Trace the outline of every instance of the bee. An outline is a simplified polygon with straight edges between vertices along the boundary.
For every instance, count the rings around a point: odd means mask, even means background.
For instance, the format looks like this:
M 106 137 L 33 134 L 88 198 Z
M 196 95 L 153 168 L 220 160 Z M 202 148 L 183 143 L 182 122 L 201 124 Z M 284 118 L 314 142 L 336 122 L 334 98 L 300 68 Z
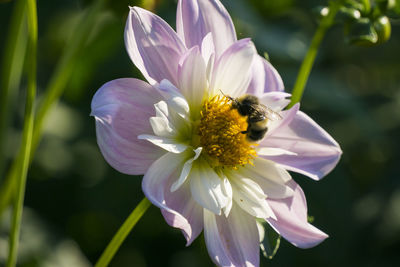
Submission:
M 259 141 L 263 139 L 268 130 L 267 123 L 268 125 L 268 120 L 274 121 L 282 119 L 281 115 L 270 108 L 262 104 L 256 96 L 246 94 L 246 95 L 236 98 L 224 95 L 232 101 L 232 108 L 237 109 L 240 115 L 247 116 L 247 120 L 248 126 L 246 131 L 242 131 L 242 133 L 247 135 L 248 140 L 254 142 Z

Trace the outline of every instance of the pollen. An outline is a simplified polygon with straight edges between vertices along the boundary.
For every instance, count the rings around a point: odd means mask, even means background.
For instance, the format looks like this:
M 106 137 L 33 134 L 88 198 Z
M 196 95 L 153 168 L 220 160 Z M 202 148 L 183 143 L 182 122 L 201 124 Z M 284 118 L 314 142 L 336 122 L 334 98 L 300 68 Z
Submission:
M 214 167 L 229 167 L 235 169 L 239 166 L 248 164 L 252 164 L 252 160 L 256 157 L 255 144 L 247 141 L 245 132 L 248 126 L 247 117 L 240 115 L 236 109 L 232 108 L 231 100 L 227 97 L 218 95 L 205 102 L 200 113 L 201 117 L 198 132 L 200 139 L 200 144 L 208 155 Z

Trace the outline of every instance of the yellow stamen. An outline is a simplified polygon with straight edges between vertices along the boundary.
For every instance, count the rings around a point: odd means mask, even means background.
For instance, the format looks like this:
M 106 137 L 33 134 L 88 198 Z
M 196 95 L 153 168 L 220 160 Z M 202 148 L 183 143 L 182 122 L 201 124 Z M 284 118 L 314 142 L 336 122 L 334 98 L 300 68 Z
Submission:
M 252 159 L 257 156 L 254 148 L 255 144 L 247 142 L 246 134 L 242 132 L 247 130 L 248 123 L 246 117 L 240 115 L 237 110 L 232 108 L 231 100 L 224 96 L 215 96 L 204 103 L 200 114 L 201 114 L 200 124 L 198 129 L 198 133 L 200 137 L 200 144 L 205 152 L 208 154 L 214 167 L 230 167 L 236 169 L 239 165 L 252 164 Z

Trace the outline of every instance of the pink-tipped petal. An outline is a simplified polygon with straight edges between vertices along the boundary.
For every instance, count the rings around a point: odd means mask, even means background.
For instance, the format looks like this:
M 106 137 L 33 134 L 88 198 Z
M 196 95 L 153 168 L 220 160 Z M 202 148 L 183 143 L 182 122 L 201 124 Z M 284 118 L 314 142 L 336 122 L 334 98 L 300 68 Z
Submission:
M 155 160 L 161 155 L 162 151 L 150 143 L 144 140 L 138 140 L 137 136 L 146 133 L 153 133 L 148 119 L 155 114 L 154 108 L 154 104 L 161 99 L 161 95 L 150 85 L 142 81 L 135 79 L 117 79 L 103 85 L 96 93 L 93 98 L 91 105 L 92 110 L 91 115 L 95 117 L 96 121 L 96 127 L 97 141 L 101 151 L 107 162 L 114 168 L 123 173 L 135 175 L 144 173 L 154 160 Z
M 177 72 L 179 60 L 186 49 L 184 45 L 173 29 L 162 19 L 156 15 L 139 7 L 131 7 L 125 29 L 125 43 L 128 54 L 133 62 L 151 84 L 159 83 L 162 79 L 167 79 L 177 86 Z
M 252 72 L 252 78 L 248 88 L 247 93 L 258 96 L 260 96 L 264 93 L 276 91 L 284 91 L 284 85 L 282 79 L 279 74 L 273 66 L 267 60 L 262 57 L 258 55 L 253 62 L 252 69 L 251 74 Z
M 180 0 L 178 3 L 177 16 L 177 20 L 176 22 L 178 35 L 184 40 L 187 47 L 190 48 L 194 46 L 201 46 L 204 37 L 211 31 L 214 40 L 216 55 L 221 55 L 228 47 L 236 41 L 236 36 L 235 29 L 230 16 L 223 5 L 217 0 Z
M 315 180 L 320 179 L 331 171 L 335 167 L 339 160 L 342 152 L 337 142 L 324 130 L 314 121 L 300 110 L 289 124 L 281 127 L 262 141 L 261 145 L 267 147 L 275 147 L 287 150 L 296 154 L 291 154 L 272 156 L 264 156 L 269 159 L 283 166 L 287 169 L 306 175 Z
M 259 97 L 260 103 L 264 104 L 266 106 L 274 111 L 279 112 L 285 108 L 290 102 L 290 99 L 287 98 L 291 96 L 291 95 L 287 93 L 278 91 L 264 93 L 260 96 Z
M 188 183 L 183 184 L 179 189 L 173 192 L 170 189 L 172 185 L 179 177 L 185 162 L 194 153 L 186 152 L 179 154 L 168 152 L 153 163 L 143 177 L 142 186 L 143 191 L 148 199 L 155 205 L 160 208 L 168 224 L 181 229 L 189 245 L 196 238 L 203 228 L 202 219 L 202 208 L 191 198 L 190 189 Z
M 165 192 L 167 205 L 178 213 L 172 213 L 165 209 L 161 209 L 163 215 L 168 224 L 176 228 L 181 229 L 184 236 L 187 242 L 185 246 L 189 246 L 197 237 L 203 229 L 203 208 L 194 201 L 192 197 L 190 192 L 189 183 L 185 183 L 176 191 L 171 193 Z
M 163 95 L 165 99 L 169 99 L 173 97 L 179 96 L 183 96 L 182 95 L 179 91 L 179 89 L 168 80 L 167 79 L 163 79 L 158 85 L 158 89 L 159 89 L 161 94 Z
M 251 76 L 250 72 L 252 63 L 256 55 L 255 45 L 249 39 L 243 39 L 236 42 L 227 49 L 221 56 L 215 64 L 213 69 L 210 87 L 211 91 L 211 94 L 220 94 L 221 92 L 232 97 L 238 97 L 244 94 L 249 83 Z
M 289 183 L 294 192 L 293 197 L 278 200 L 268 199 L 268 201 L 277 218 L 276 220 L 272 218 L 268 218 L 267 221 L 277 232 L 294 245 L 301 248 L 309 248 L 317 245 L 328 237 L 325 233 L 307 222 L 307 203 L 303 192 L 299 185 L 292 181 Z
M 300 104 L 298 103 L 292 107 L 288 110 L 284 110 L 279 113 L 282 118 L 274 121 L 269 121 L 268 128 L 268 130 L 266 136 L 260 144 L 260 147 L 263 147 L 265 142 L 269 140 L 270 136 L 273 136 L 275 133 L 280 131 L 280 129 L 284 129 L 286 127 L 292 122 L 299 110 Z M 278 148 L 285 149 L 284 147 L 279 147 L 278 145 Z
M 199 47 L 195 46 L 188 51 L 182 59 L 178 69 L 178 73 L 179 87 L 183 96 L 184 96 L 193 110 L 197 110 L 201 105 L 203 98 L 205 92 L 207 87 L 206 68 L 206 64 L 205 63 Z
M 246 267 L 251 267 L 259 266 L 259 236 L 255 218 L 246 213 L 236 205 L 234 205 L 228 217 L 215 215 L 215 214 L 204 209 L 204 235 L 207 246 L 208 253 L 215 264 L 219 266 Z
M 205 62 L 207 66 L 211 65 L 210 68 L 212 67 L 213 62 L 211 62 L 213 55 L 215 55 L 215 47 L 212 35 L 212 34 L 210 31 L 204 38 L 201 45 L 201 53 Z

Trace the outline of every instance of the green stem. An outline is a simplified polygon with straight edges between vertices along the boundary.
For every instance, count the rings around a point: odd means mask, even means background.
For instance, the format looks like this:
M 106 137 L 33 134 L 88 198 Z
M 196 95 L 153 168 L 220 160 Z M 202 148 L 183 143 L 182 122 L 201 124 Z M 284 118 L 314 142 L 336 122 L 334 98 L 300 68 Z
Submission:
M 322 41 L 327 31 L 332 25 L 335 17 L 341 5 L 341 1 L 331 2 L 329 9 L 329 13 L 324 17 L 322 19 L 314 35 L 309 48 L 301 65 L 292 93 L 291 101 L 287 108 L 289 108 L 298 103 L 301 99 L 312 68 L 319 48 Z
M 135 225 L 150 206 L 151 204 L 147 198 L 143 198 L 143 199 L 133 211 L 126 220 L 114 236 L 100 257 L 98 261 L 95 265 L 95 267 L 104 267 L 108 266 L 113 257 L 127 236 L 131 231 Z
M 33 154 L 36 150 L 42 136 L 42 129 L 47 115 L 53 106 L 57 103 L 63 92 L 71 76 L 74 69 L 76 60 L 79 55 L 79 51 L 83 48 L 91 31 L 98 14 L 101 11 L 107 0 L 97 0 L 89 10 L 76 30 L 76 34 L 71 38 L 71 42 L 66 46 L 65 50 L 47 87 L 43 99 L 39 104 L 34 123 L 35 127 L 34 128 L 32 140 L 32 146 L 30 159 L 33 160 Z M 9 204 L 11 199 L 15 193 L 16 184 L 15 180 L 19 164 L 19 157 L 12 164 L 5 180 L 3 184 L 0 188 L 0 216 Z
M 12 17 L 3 56 L 3 61 L 0 82 L 0 176 L 3 172 L 5 162 L 4 147 L 7 127 L 10 115 L 10 107 L 12 103 L 15 103 L 16 90 L 19 86 L 25 55 L 27 39 L 25 16 L 25 7 L 26 9 L 25 1 L 17 1 L 14 6 Z
M 19 176 L 17 182 L 17 196 L 14 205 L 13 214 L 9 244 L 9 255 L 6 267 L 12 267 L 16 266 L 20 227 L 22 216 L 27 174 L 29 165 L 29 159 L 32 140 L 34 117 L 34 104 L 36 92 L 36 71 L 37 39 L 37 15 L 36 0 L 27 0 L 28 36 L 28 86 L 26 95 L 26 99 L 24 123 L 24 127 L 20 152 L 21 158 L 21 164 L 19 170 Z

